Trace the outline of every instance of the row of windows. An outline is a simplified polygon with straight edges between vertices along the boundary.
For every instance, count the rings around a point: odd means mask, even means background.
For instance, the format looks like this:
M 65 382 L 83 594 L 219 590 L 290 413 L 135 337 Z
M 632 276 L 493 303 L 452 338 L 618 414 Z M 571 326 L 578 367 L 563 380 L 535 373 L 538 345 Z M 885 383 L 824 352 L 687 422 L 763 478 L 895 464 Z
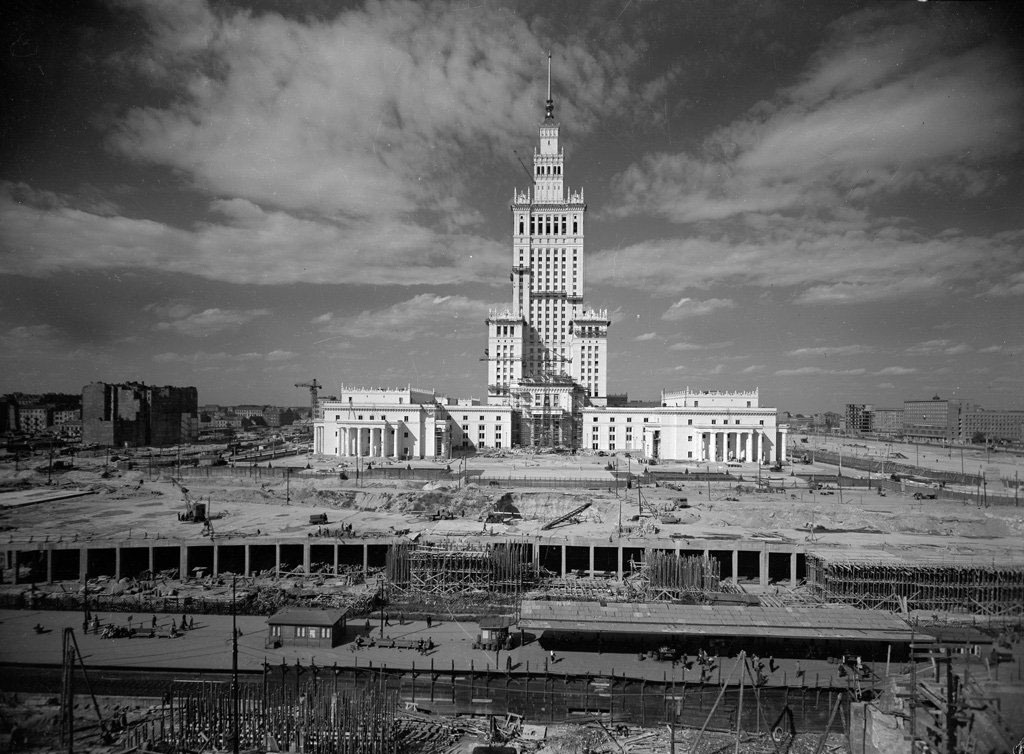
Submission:
M 566 235 L 568 226 L 568 215 L 554 215 L 536 216 L 530 215 L 530 235 L 546 235 L 559 234 Z M 578 234 L 578 216 L 574 216 L 571 223 L 572 234 Z M 519 225 L 519 235 L 523 235 L 525 231 L 525 224 L 524 219 L 520 218 Z
M 320 638 L 327 639 L 331 639 L 331 629 L 324 627 L 293 626 L 293 636 L 297 638 L 303 638 L 316 639 Z M 282 626 L 271 626 L 271 637 L 282 637 Z

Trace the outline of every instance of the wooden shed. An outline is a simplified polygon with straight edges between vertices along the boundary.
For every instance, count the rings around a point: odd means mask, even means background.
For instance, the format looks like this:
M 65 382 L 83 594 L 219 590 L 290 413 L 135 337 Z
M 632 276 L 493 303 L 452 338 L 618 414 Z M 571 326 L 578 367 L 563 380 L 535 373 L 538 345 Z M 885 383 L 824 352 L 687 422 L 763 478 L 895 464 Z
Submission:
M 334 647 L 342 642 L 346 623 L 345 611 L 302 608 L 284 608 L 268 618 L 267 646 L 287 646 Z

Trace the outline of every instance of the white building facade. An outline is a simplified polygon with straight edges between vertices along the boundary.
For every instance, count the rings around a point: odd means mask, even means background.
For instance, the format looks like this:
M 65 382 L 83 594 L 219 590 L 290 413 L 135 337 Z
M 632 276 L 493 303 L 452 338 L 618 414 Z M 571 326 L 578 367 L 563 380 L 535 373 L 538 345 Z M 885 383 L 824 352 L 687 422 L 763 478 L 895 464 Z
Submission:
M 472 400 L 452 400 L 429 391 L 415 388 L 371 388 L 342 386 L 338 398 L 322 403 L 322 418 L 314 422 L 314 453 L 344 457 L 362 457 L 396 460 L 435 458 L 449 458 L 454 454 L 512 447 L 514 427 L 512 409 L 507 406 L 482 405 Z

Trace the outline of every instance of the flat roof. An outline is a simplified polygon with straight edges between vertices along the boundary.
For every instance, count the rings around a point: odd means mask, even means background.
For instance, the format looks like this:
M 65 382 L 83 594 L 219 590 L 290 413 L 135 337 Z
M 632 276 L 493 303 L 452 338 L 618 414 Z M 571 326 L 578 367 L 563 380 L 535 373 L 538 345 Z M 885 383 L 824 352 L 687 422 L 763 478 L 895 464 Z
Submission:
M 345 617 L 345 610 L 327 610 L 307 608 L 284 608 L 268 618 L 268 625 L 298 625 L 331 627 Z
M 909 642 L 913 634 L 911 627 L 898 617 L 879 611 L 868 611 L 850 607 L 778 607 L 684 605 L 665 603 L 614 603 L 528 600 L 523 602 L 519 626 L 524 629 L 614 634 L 659 634 L 668 637 L 692 636 L 701 637 L 739 637 L 789 639 L 836 639 L 853 641 Z

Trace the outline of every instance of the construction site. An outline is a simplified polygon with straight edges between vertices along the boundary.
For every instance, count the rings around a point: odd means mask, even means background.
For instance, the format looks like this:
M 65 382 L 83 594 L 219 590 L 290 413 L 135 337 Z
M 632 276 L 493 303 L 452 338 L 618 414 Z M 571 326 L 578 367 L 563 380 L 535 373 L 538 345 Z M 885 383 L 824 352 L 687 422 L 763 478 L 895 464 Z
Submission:
M 768 473 L 755 464 L 713 469 L 662 464 L 656 470 L 604 455 L 506 452 L 417 464 L 384 463 L 358 474 L 335 459 L 300 456 L 241 466 L 156 467 L 84 457 L 46 486 L 36 470 L 3 469 L 2 513 L 4 720 L 31 719 L 35 748 L 62 745 L 171 750 L 231 749 L 236 734 L 243 750 L 371 752 L 544 751 L 850 751 L 1008 751 L 1024 734 L 1013 711 L 1024 703 L 1020 636 L 1024 604 L 1024 516 L 1011 492 L 981 499 L 952 485 L 923 489 L 889 477 L 839 476 L 837 467 L 818 463 Z M 271 636 L 267 617 L 295 607 L 334 611 L 345 624 L 335 647 L 310 640 L 309 628 Z M 53 691 L 70 687 L 96 699 L 75 705 Z M 83 651 L 69 651 L 63 631 L 72 631 Z M 49 707 L 34 695 L 47 695 L 63 702 Z

